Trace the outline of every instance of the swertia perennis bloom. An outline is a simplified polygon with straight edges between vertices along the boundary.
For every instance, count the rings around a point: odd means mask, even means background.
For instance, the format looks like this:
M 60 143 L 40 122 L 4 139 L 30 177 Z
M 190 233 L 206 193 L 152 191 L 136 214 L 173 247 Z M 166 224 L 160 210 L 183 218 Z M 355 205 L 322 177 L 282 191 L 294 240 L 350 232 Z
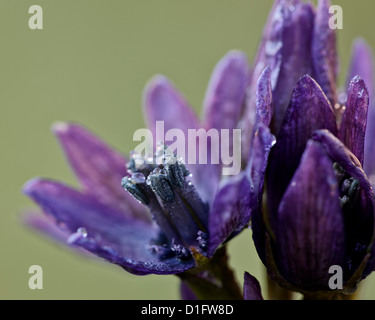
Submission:
M 177 155 L 167 153 L 164 147 L 160 148 L 155 155 L 160 161 L 154 166 L 137 154 L 132 154 L 129 160 L 110 148 L 106 144 L 78 125 L 61 123 L 53 128 L 83 189 L 75 190 L 59 182 L 37 178 L 25 184 L 24 192 L 36 202 L 50 220 L 43 220 L 39 217 L 29 218 L 28 223 L 37 228 L 66 240 L 69 245 L 82 248 L 137 275 L 156 274 L 177 274 L 188 283 L 198 297 L 215 298 L 241 298 L 242 294 L 233 280 L 233 276 L 226 264 L 226 256 L 221 245 L 241 231 L 249 222 L 251 211 L 251 200 L 258 198 L 259 183 L 250 185 L 249 179 L 245 172 L 226 179 L 220 183 L 221 164 L 185 165 L 180 159 L 176 160 Z M 189 129 L 205 128 L 232 129 L 236 127 L 242 108 L 248 76 L 247 58 L 243 53 L 231 51 L 221 60 L 215 69 L 206 94 L 204 123 L 200 123 L 184 99 L 166 78 L 159 76 L 155 77 L 144 90 L 144 113 L 150 129 L 155 132 L 155 121 L 164 121 L 165 129 L 178 128 L 185 132 Z M 267 156 L 254 158 L 252 168 L 258 167 L 265 168 Z M 268 155 L 266 147 L 261 141 L 256 146 L 257 154 Z M 253 181 L 264 181 L 258 174 Z M 55 230 L 51 224 L 56 224 L 60 231 Z M 264 136 L 268 131 L 264 128 Z
M 267 64 L 270 68 L 263 72 L 263 76 L 269 79 L 269 89 L 265 93 L 274 117 L 268 121 L 277 138 L 277 142 L 271 151 L 266 176 L 266 206 L 262 213 L 258 210 L 252 219 L 253 237 L 259 254 L 271 278 L 287 289 L 304 293 L 306 297 L 334 297 L 335 293 L 329 285 L 331 265 L 340 266 L 343 272 L 343 288 L 335 288 L 340 293 L 353 293 L 359 282 L 375 268 L 374 235 L 374 196 L 370 182 L 363 169 L 364 165 L 369 176 L 373 175 L 374 157 L 373 141 L 374 137 L 374 106 L 369 108 L 369 100 L 373 87 L 371 76 L 372 63 L 370 54 L 363 42 L 356 42 L 346 93 L 339 93 L 336 87 L 338 68 L 334 30 L 329 29 L 329 1 L 321 0 L 316 12 L 312 5 L 298 1 L 276 1 L 265 31 L 264 37 L 254 70 L 261 69 Z

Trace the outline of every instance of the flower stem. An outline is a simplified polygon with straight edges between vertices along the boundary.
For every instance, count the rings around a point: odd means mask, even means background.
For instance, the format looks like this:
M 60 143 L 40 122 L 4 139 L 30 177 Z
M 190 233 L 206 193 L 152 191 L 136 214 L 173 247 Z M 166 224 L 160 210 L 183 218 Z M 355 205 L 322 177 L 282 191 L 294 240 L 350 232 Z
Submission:
M 242 300 L 243 298 L 241 289 L 235 278 L 234 274 L 228 264 L 228 257 L 225 246 L 216 252 L 212 259 L 211 259 L 204 264 L 195 269 L 179 274 L 180 279 L 186 283 L 194 292 L 198 299 L 205 300 Z

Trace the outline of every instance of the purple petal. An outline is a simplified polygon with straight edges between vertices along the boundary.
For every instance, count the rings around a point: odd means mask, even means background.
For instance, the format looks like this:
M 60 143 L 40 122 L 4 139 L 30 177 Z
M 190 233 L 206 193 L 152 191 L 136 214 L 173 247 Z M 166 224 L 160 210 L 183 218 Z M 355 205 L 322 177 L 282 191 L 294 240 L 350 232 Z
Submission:
M 249 273 L 245 272 L 244 277 L 244 288 L 243 290 L 244 300 L 264 300 L 262 295 L 261 292 L 261 288 L 259 283 L 257 279 L 251 275 Z
M 197 129 L 201 127 L 198 119 L 186 100 L 177 90 L 167 78 L 161 75 L 157 75 L 147 85 L 144 91 L 143 102 L 143 108 L 145 119 L 149 129 L 154 133 L 156 132 L 156 121 L 164 121 L 164 125 L 165 131 L 174 128 L 179 128 L 187 135 L 187 129 Z
M 246 169 L 246 173 L 250 182 L 251 187 L 256 197 L 262 196 L 263 185 L 265 176 L 266 169 L 268 164 L 268 157 L 270 153 L 271 149 L 275 144 L 276 141 L 274 136 L 270 132 L 269 128 L 262 124 L 260 124 L 258 130 L 255 132 L 254 139 L 250 156 L 250 160 L 247 165 Z
M 312 44 L 313 72 L 313 76 L 322 88 L 333 107 L 337 100 L 336 83 L 338 68 L 338 60 L 336 48 L 336 35 L 335 30 L 330 28 L 329 23 L 331 16 L 329 12 L 330 2 L 329 0 L 320 0 L 318 6 L 315 21 L 315 23 Z
M 190 288 L 184 281 L 181 281 L 180 286 L 180 295 L 182 300 L 198 300 L 197 296 L 195 294 Z
M 333 163 L 319 143 L 309 141 L 298 168 L 280 204 L 277 242 L 279 251 L 278 258 L 281 271 L 285 278 L 297 286 L 312 290 L 328 288 L 329 270 L 330 266 L 335 265 L 343 266 L 345 259 L 345 238 L 343 217 L 339 199 L 338 184 L 333 168 Z
M 374 74 L 374 63 L 372 50 L 363 39 L 359 39 L 354 42 L 351 61 L 348 76 L 348 83 L 347 85 L 348 89 L 352 78 L 358 75 L 363 79 L 367 86 L 370 97 L 370 105 L 368 109 L 367 123 L 365 141 L 365 154 L 364 167 L 365 171 L 369 176 L 375 174 L 375 161 L 373 160 L 375 156 L 375 104 L 374 87 L 375 83 Z
M 310 73 L 312 68 L 311 61 L 311 40 L 313 27 L 314 13 L 311 4 L 300 3 L 300 1 L 285 1 L 281 0 L 276 2 L 264 32 L 263 38 L 255 64 L 249 91 L 248 112 L 254 109 L 255 99 L 255 92 L 256 82 L 262 70 L 268 65 L 271 69 L 272 88 L 274 107 L 274 115 L 273 124 L 274 132 L 278 133 L 289 101 L 290 95 L 298 79 L 305 74 Z
M 69 236 L 69 233 L 65 232 L 57 227 L 53 219 L 40 213 L 32 212 L 27 212 L 23 217 L 22 222 L 29 227 L 39 232 L 60 243 L 66 244 L 66 242 Z
M 293 92 L 290 104 L 286 112 L 284 121 L 277 140 L 270 157 L 268 177 L 268 200 L 270 220 L 273 227 L 277 222 L 277 210 L 281 199 L 293 175 L 299 164 L 302 155 L 305 149 L 307 141 L 311 138 L 313 132 L 319 129 L 327 129 L 336 134 L 337 131 L 335 118 L 329 102 L 318 84 L 310 76 L 304 76 L 298 82 Z
M 317 130 L 312 136 L 314 140 L 319 141 L 325 148 L 330 157 L 342 167 L 348 174 L 356 179 L 360 182 L 361 186 L 367 190 L 367 192 L 372 193 L 370 184 L 362 168 L 360 161 L 356 157 L 350 150 L 346 148 L 344 144 L 330 132 L 327 130 Z
M 208 255 L 212 256 L 219 245 L 225 242 L 228 238 L 237 234 L 241 231 L 249 221 L 250 217 L 250 187 L 248 179 L 244 173 L 240 173 L 225 180 L 215 197 L 212 207 L 210 210 L 209 223 L 209 242 Z
M 46 214 L 53 217 L 57 226 L 65 232 L 70 234 L 68 240 L 69 244 L 81 247 L 96 255 L 122 267 L 129 272 L 136 274 L 172 274 L 181 272 L 190 268 L 194 265 L 194 260 L 183 262 L 175 258 L 171 258 L 161 261 L 149 250 L 150 241 L 158 238 L 158 230 L 154 225 L 123 215 L 123 213 L 103 204 L 91 195 L 81 193 L 56 182 L 38 179 L 33 179 L 24 186 L 24 193 L 31 197 L 43 210 Z
M 373 191 L 369 181 L 363 170 L 359 161 L 343 144 L 343 143 L 326 130 L 320 130 L 314 133 L 313 137 L 316 141 L 320 142 L 327 152 L 331 159 L 342 167 L 347 174 L 359 181 L 360 191 L 357 204 L 353 211 L 356 214 L 347 215 L 346 220 L 346 225 L 349 226 L 346 231 L 348 242 L 347 246 L 348 250 L 348 256 L 354 257 L 352 263 L 352 270 L 361 263 L 364 255 L 363 253 L 358 252 L 358 244 L 368 250 L 373 242 L 374 230 L 374 208 L 375 208 Z M 364 274 L 365 277 L 375 265 L 375 250 L 373 245 L 373 254 Z
M 263 32 L 262 41 L 261 41 L 254 61 L 254 65 L 249 78 L 245 108 L 240 124 L 242 132 L 241 140 L 242 144 L 242 158 L 246 162 L 249 158 L 253 135 L 257 119 L 256 100 L 257 99 L 256 94 L 258 87 L 259 78 L 266 68 L 270 68 L 269 65 L 273 65 L 272 59 L 267 59 L 266 50 L 266 45 L 270 43 L 277 43 L 281 46 L 280 34 L 277 30 L 282 29 L 281 24 L 277 17 L 281 15 L 277 14 L 281 9 L 280 1 L 275 1 L 269 14 L 267 22 Z M 270 38 L 275 38 L 274 42 Z M 298 0 L 293 2 L 299 2 Z
M 65 231 L 61 229 L 56 225 L 54 220 L 52 217 L 44 215 L 39 212 L 26 212 L 22 219 L 24 224 L 28 227 L 49 238 L 60 244 L 67 245 L 70 233 Z M 85 250 L 80 247 L 75 246 L 74 249 L 81 255 L 89 257 L 95 257 L 91 253 Z
M 134 260 L 123 256 L 108 246 L 104 246 L 97 240 L 90 238 L 81 238 L 77 244 L 111 263 L 121 266 L 122 268 L 130 273 L 137 275 L 146 275 L 150 274 L 165 275 L 176 274 L 181 273 L 195 267 L 195 263 L 193 259 L 184 261 L 174 258 L 164 259 L 161 261 L 152 256 L 147 259 L 139 260 Z
M 248 66 L 246 54 L 239 51 L 229 51 L 219 62 L 216 66 L 212 74 L 207 90 L 204 102 L 204 116 L 206 128 L 227 129 L 233 129 L 237 127 L 237 123 L 243 106 L 248 77 Z
M 272 68 L 278 64 L 275 58 L 280 52 L 278 49 L 273 54 L 271 48 L 281 49 L 282 45 L 282 34 L 286 19 L 291 17 L 290 15 L 297 5 L 300 6 L 301 2 L 300 0 L 276 0 L 271 9 L 263 32 L 262 39 L 259 46 L 255 60 L 249 87 L 254 88 L 259 77 L 265 67 L 270 66 Z M 275 72 L 277 72 L 279 68 L 275 68 Z
M 259 255 L 262 261 L 265 262 L 264 256 L 265 248 L 264 238 L 265 232 L 265 228 L 262 216 L 262 203 L 263 189 L 266 170 L 268 163 L 268 159 L 271 149 L 275 143 L 275 137 L 271 134 L 269 129 L 261 124 L 254 138 L 250 160 L 246 169 L 246 173 L 250 181 L 251 191 L 251 223 L 253 234 L 253 239 Z
M 245 126 L 242 130 L 242 134 L 241 138 L 243 158 L 247 160 L 250 157 L 251 147 L 253 143 L 254 134 L 254 130 L 257 130 L 256 126 L 261 123 L 268 127 L 271 121 L 273 113 L 272 95 L 271 78 L 271 69 L 268 67 L 266 67 L 261 74 L 259 78 L 257 83 L 256 100 L 256 117 L 251 113 L 245 115 L 245 119 L 243 125 L 247 122 Z M 255 120 L 253 124 L 251 119 Z
M 371 49 L 369 45 L 362 39 L 358 39 L 354 42 L 353 46 L 351 60 L 349 70 L 347 77 L 347 89 L 349 89 L 350 83 L 353 78 L 358 75 L 362 78 L 367 85 L 370 91 L 372 92 L 374 88 L 374 69 L 373 54 Z
M 256 102 L 257 114 L 260 118 L 260 120 L 264 125 L 268 127 L 270 125 L 273 113 L 272 98 L 271 75 L 271 69 L 268 67 L 264 69 L 258 80 L 256 96 L 257 98 Z
M 295 8 L 290 18 L 286 18 L 285 25 L 283 31 L 282 40 L 283 44 L 282 51 L 282 60 L 279 73 L 278 74 L 277 83 L 273 84 L 274 115 L 274 129 L 277 133 L 281 126 L 284 116 L 285 110 L 287 109 L 291 93 L 298 79 L 305 74 L 311 73 L 311 51 L 310 44 L 313 25 L 314 13 L 310 4 L 298 4 Z M 273 80 L 276 74 L 272 74 Z
M 166 134 L 169 129 L 177 129 L 181 130 L 185 138 L 185 155 L 179 155 L 184 156 L 187 160 L 189 148 L 195 148 L 197 156 L 196 163 L 200 161 L 197 141 L 188 141 L 188 129 L 198 130 L 201 126 L 196 116 L 191 108 L 186 101 L 173 85 L 163 76 L 157 76 L 149 82 L 144 91 L 143 107 L 146 122 L 151 131 L 156 143 L 165 138 L 163 132 L 161 137 L 157 137 L 156 132 L 156 121 L 164 121 L 164 131 Z M 190 164 L 185 160 L 188 169 L 193 175 L 192 180 L 200 195 L 205 201 L 210 202 L 216 190 L 221 172 L 221 166 L 211 164 L 209 158 L 206 164 Z M 206 153 L 210 156 L 210 150 Z
M 340 140 L 351 150 L 361 163 L 363 166 L 364 156 L 364 148 L 367 117 L 369 102 L 369 95 L 364 81 L 358 76 L 357 76 L 352 79 L 349 88 L 347 102 L 345 111 L 342 118 L 340 127 L 339 136 Z
M 77 124 L 61 123 L 56 123 L 52 129 L 60 143 L 71 166 L 84 189 L 85 192 L 94 196 L 101 202 L 120 210 L 127 214 L 133 215 L 143 219 L 147 219 L 147 210 L 122 189 L 121 184 L 121 179 L 127 175 L 126 163 L 127 161 L 125 157 L 116 151 L 112 149 L 105 143 L 87 130 Z

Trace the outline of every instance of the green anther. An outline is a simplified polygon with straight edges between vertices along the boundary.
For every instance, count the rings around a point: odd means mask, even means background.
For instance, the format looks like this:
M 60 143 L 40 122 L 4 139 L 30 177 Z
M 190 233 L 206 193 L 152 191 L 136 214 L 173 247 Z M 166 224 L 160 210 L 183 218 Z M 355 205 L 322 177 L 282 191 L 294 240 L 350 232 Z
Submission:
M 142 203 L 146 205 L 150 204 L 149 203 L 149 200 L 147 196 L 138 184 L 134 184 L 130 181 L 129 177 L 124 177 L 121 182 L 121 186 L 128 192 L 136 199 Z
M 174 200 L 174 193 L 170 184 L 168 181 L 166 176 L 162 174 L 158 174 L 152 175 L 153 174 L 149 175 L 148 180 L 150 181 L 150 185 L 153 191 L 163 200 L 167 202 L 173 202 Z
M 177 187 L 182 188 L 184 187 L 185 179 L 185 174 L 186 170 L 184 165 L 177 162 L 172 164 L 167 164 L 165 168 L 167 172 L 169 180 L 173 185 Z

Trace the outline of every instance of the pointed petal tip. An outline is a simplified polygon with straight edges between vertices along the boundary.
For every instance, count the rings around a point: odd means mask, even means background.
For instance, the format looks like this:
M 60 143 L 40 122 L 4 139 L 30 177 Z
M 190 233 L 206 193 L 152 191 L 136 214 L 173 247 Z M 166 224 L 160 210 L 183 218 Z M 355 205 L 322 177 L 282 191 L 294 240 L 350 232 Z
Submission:
M 242 109 L 245 96 L 249 70 L 248 61 L 246 54 L 238 50 L 231 50 L 224 55 L 215 66 L 208 84 L 203 103 L 203 117 L 206 128 L 226 129 L 231 129 L 236 126 Z
M 63 138 L 64 137 L 68 137 L 70 134 L 75 135 L 80 134 L 90 133 L 88 129 L 77 123 L 65 121 L 56 121 L 54 122 L 53 122 L 50 128 L 51 132 L 59 139 Z
M 363 38 L 362 37 L 359 37 L 355 38 L 352 45 L 354 49 L 355 50 L 363 52 L 370 53 L 372 56 L 372 49 L 368 42 Z
M 54 134 L 58 134 L 57 135 L 66 133 L 71 125 L 67 122 L 61 121 L 55 121 L 51 126 L 51 130 Z
M 188 102 L 184 96 L 168 78 L 162 75 L 156 75 L 147 83 L 143 92 L 142 105 L 145 122 L 151 130 L 155 130 L 156 121 L 164 121 L 167 132 L 171 128 L 187 129 L 188 128 L 195 128 L 199 127 L 199 122 L 194 110 L 190 106 Z
M 170 88 L 171 83 L 167 77 L 162 74 L 157 74 L 153 76 L 146 82 L 142 94 L 142 104 L 144 111 L 149 107 L 149 101 L 154 94 L 160 89 L 167 89 L 167 91 L 169 86 Z
M 61 188 L 67 188 L 65 184 L 51 179 L 47 179 L 39 177 L 35 177 L 25 183 L 22 189 L 22 193 L 37 202 L 42 199 L 46 198 L 50 196 L 61 196 Z
M 164 75 L 160 74 L 156 74 L 151 78 L 147 81 L 142 94 L 142 104 L 143 110 L 147 121 L 148 119 L 147 114 L 156 106 L 160 108 L 161 106 L 158 104 L 162 103 L 158 100 L 168 99 L 167 100 L 179 99 L 181 98 L 177 89 L 174 85 L 171 80 Z
M 270 66 L 268 65 L 266 65 L 262 71 L 261 73 L 264 74 L 268 74 L 272 72 L 272 70 Z
M 25 183 L 22 188 L 22 193 L 26 195 L 31 197 L 34 192 L 43 181 L 42 178 L 38 177 L 35 177 Z
M 328 9 L 331 5 L 331 1 L 329 0 L 318 0 L 318 4 L 317 9 L 323 12 L 326 12 L 328 14 Z M 326 8 L 327 10 L 325 10 Z
M 238 50 L 234 49 L 227 52 L 219 61 L 214 71 L 218 74 L 222 73 L 225 69 L 230 68 L 234 68 L 238 72 L 243 71 L 241 72 L 247 73 L 248 67 L 248 58 L 245 52 Z
M 352 79 L 351 82 L 353 83 L 357 83 L 361 81 L 362 80 L 363 81 L 361 77 L 359 75 L 355 75 Z
M 297 88 L 298 89 L 302 90 L 310 88 L 310 90 L 314 90 L 313 92 L 309 91 L 314 95 L 316 95 L 320 96 L 320 99 L 323 100 L 326 105 L 330 107 L 331 111 L 332 109 L 333 111 L 331 103 L 322 88 L 319 84 L 313 77 L 308 74 L 305 74 L 298 80 L 294 90 Z
M 355 75 L 354 74 L 351 80 L 350 78 L 350 83 L 348 84 L 353 85 L 354 85 L 358 84 L 366 89 L 367 92 L 368 90 L 365 80 L 358 74 Z
M 355 50 L 361 54 L 366 56 L 366 58 L 370 58 L 373 59 L 373 52 L 372 48 L 368 42 L 363 38 L 361 37 L 359 37 L 355 39 L 354 38 L 353 45 L 354 50 Z
M 314 84 L 318 85 L 318 84 L 314 78 L 308 74 L 304 74 L 302 77 L 301 76 L 297 82 L 298 83 L 305 83 Z
M 260 285 L 257 279 L 253 276 L 247 272 L 245 272 L 244 275 L 244 289 L 243 287 L 244 300 L 263 300 L 263 298 Z
M 247 64 L 248 58 L 246 53 L 240 50 L 236 49 L 232 49 L 226 53 L 222 59 L 222 61 L 238 61 Z
M 325 95 L 321 87 L 317 81 L 311 76 L 309 74 L 305 74 L 298 79 L 294 88 L 294 90 L 297 88 L 306 88 L 308 87 L 318 89 Z
M 151 92 L 160 87 L 164 87 L 170 85 L 171 83 L 170 81 L 165 75 L 161 74 L 157 74 L 153 76 L 146 82 L 146 83 L 143 94 L 144 94 L 144 97 L 147 93 Z

